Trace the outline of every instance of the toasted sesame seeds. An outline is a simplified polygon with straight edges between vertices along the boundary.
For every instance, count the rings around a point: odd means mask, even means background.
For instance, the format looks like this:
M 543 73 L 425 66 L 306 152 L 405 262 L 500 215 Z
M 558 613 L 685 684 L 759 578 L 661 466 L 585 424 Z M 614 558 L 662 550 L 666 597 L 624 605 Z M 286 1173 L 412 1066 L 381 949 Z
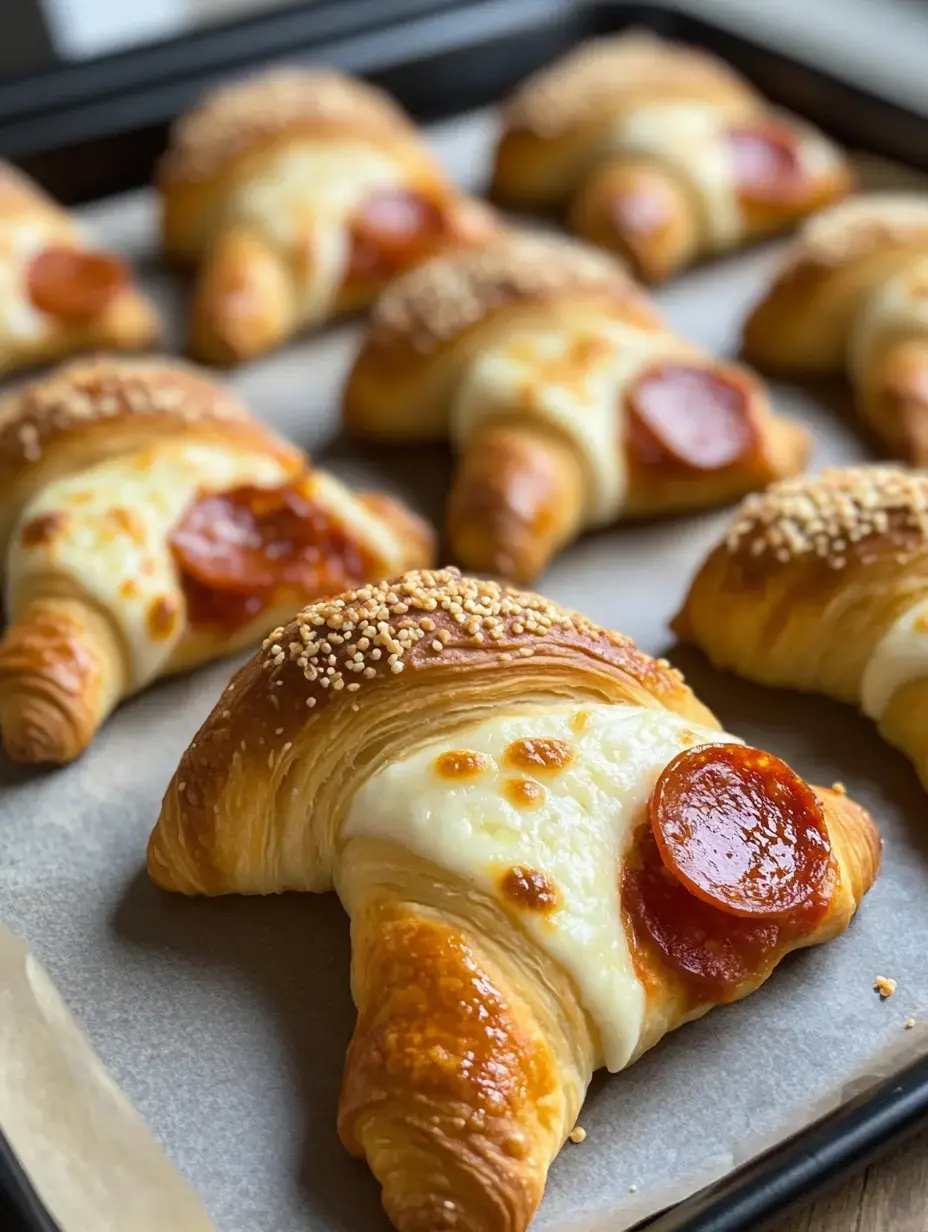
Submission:
M 612 295 L 622 300 L 643 301 L 643 296 L 616 260 L 604 253 L 568 238 L 509 232 L 480 249 L 461 249 L 438 255 L 396 280 L 379 300 L 372 315 L 372 340 L 376 346 L 395 346 L 398 340 L 405 340 L 416 350 L 426 353 L 459 335 L 501 305 L 571 290 Z
M 213 419 L 231 422 L 249 421 L 248 412 L 231 392 L 180 361 L 99 357 L 71 362 L 20 389 L 0 402 L 0 457 L 14 464 L 37 462 L 47 441 L 80 425 L 101 422 L 124 416 L 153 417 L 169 415 L 182 425 Z
M 509 127 L 530 131 L 541 137 L 553 137 L 605 109 L 625 107 L 642 95 L 651 98 L 663 95 L 700 100 L 717 97 L 721 91 L 749 104 L 755 100 L 754 92 L 728 66 L 697 50 L 664 41 L 641 31 L 614 37 L 591 40 L 528 79 L 508 103 L 505 116 Z
M 609 652 L 620 652 L 622 667 L 638 678 L 678 686 L 682 678 L 674 669 L 663 671 L 638 651 L 629 639 L 606 631 L 580 615 L 565 610 L 541 596 L 504 587 L 494 582 L 461 576 L 456 569 L 411 572 L 395 580 L 370 584 L 337 597 L 323 599 L 304 609 L 288 629 L 276 628 L 263 643 L 263 664 L 270 672 L 269 686 L 284 684 L 280 674 L 293 664 L 311 691 L 306 704 L 312 707 L 321 697 L 359 693 L 367 682 L 399 676 L 410 666 L 439 662 L 450 652 L 468 647 L 477 652 L 503 637 L 511 644 L 515 636 L 522 644 L 501 654 L 483 650 L 490 661 L 511 661 L 515 655 L 530 659 L 543 639 L 578 636 Z
M 828 469 L 817 476 L 794 478 L 777 483 L 764 492 L 750 496 L 741 504 L 725 540 L 730 554 L 744 553 L 755 558 L 767 555 L 784 565 L 812 555 L 838 571 L 846 565 L 851 548 L 858 558 L 866 559 L 866 542 L 875 536 L 888 534 L 903 539 L 902 559 L 928 542 L 928 476 L 887 465 Z
M 787 259 L 783 273 L 787 273 L 801 265 L 832 267 L 854 260 L 888 244 L 914 245 L 922 252 L 928 237 L 928 201 L 923 194 L 882 192 L 851 198 L 815 215 L 807 221 Z
M 322 130 L 345 126 L 356 130 L 358 137 L 374 141 L 385 134 L 412 135 L 411 123 L 389 96 L 364 82 L 330 71 L 291 68 L 278 69 L 221 87 L 207 94 L 198 106 L 181 118 L 172 129 L 170 145 L 160 168 L 161 182 L 200 181 L 213 177 L 229 161 L 293 126 L 315 126 Z

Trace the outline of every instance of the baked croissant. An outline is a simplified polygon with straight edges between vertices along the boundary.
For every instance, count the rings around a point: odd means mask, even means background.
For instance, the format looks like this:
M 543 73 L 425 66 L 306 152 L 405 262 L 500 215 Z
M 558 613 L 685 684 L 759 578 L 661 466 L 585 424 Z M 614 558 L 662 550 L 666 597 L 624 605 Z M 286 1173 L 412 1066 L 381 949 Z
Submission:
M 359 1012 L 340 1091 L 339 1134 L 349 1151 L 365 1157 L 381 1185 L 386 1210 L 399 1232 L 524 1232 L 540 1202 L 549 1165 L 573 1127 L 592 1074 L 600 1065 L 620 1071 L 674 1028 L 757 988 L 789 950 L 831 939 L 845 928 L 877 872 L 881 845 L 872 819 L 842 793 L 810 787 L 780 760 L 728 736 L 670 666 L 640 653 L 632 642 L 548 601 L 450 571 L 414 573 L 314 604 L 268 638 L 262 651 L 237 675 L 183 757 L 167 791 L 148 851 L 149 873 L 160 886 L 190 895 L 336 889 L 351 918 L 352 990 Z M 776 835 L 776 861 L 764 847 Z
M 878 723 L 882 735 L 911 759 L 924 785 L 928 788 L 928 477 L 891 466 L 865 466 L 826 470 L 819 475 L 786 481 L 744 501 L 725 537 L 704 562 L 672 627 L 680 637 L 701 647 L 716 664 L 763 684 L 817 692 L 857 705 Z
M 167 361 L 76 361 L 9 398 L 0 407 L 0 561 L 4 561 L 7 633 L 0 643 L 0 725 L 5 750 L 14 760 L 65 762 L 81 754 L 116 703 L 161 676 L 258 642 L 271 627 L 308 600 L 396 569 L 430 562 L 431 535 L 420 521 L 386 496 L 350 494 L 333 476 L 309 469 L 303 454 L 252 418 L 230 393 L 193 370 Z
M 153 342 L 161 329 L 154 309 L 134 286 L 128 264 L 122 257 L 93 247 L 74 220 L 24 174 L 0 160 L 0 375 L 96 347 L 142 350 Z
M 919 465 L 928 464 L 928 195 L 881 193 L 853 199 L 810 220 L 792 245 L 774 282 L 750 316 L 744 328 L 744 353 L 760 366 L 779 371 L 819 374 L 848 373 L 862 420 L 892 454 Z
M 200 263 L 189 342 L 197 358 L 231 364 L 268 351 L 299 331 L 368 304 L 392 277 L 443 246 L 479 241 L 493 226 L 489 210 L 452 187 L 410 120 L 384 93 L 364 83 L 335 73 L 281 69 L 214 91 L 176 125 L 158 177 L 163 201 L 163 240 L 166 253 L 175 260 Z
M 372 328 L 349 377 L 345 398 L 345 423 L 354 434 L 393 441 L 450 437 L 461 458 L 447 510 L 447 537 L 456 560 L 471 569 L 528 581 L 542 570 L 557 550 L 586 529 L 611 524 L 621 518 L 698 508 L 720 503 L 803 468 L 809 449 L 805 430 L 772 414 L 763 386 L 745 370 L 716 359 L 673 334 L 613 257 L 569 240 L 508 233 L 484 248 L 439 255 L 393 284 L 375 307 Z
M 729 66 L 704 52 L 636 32 L 589 42 L 524 82 L 506 107 L 503 133 L 496 152 L 492 194 L 502 202 L 524 208 L 565 210 L 572 231 L 625 257 L 645 280 L 662 280 L 697 259 L 720 254 L 791 225 L 809 213 L 847 194 L 852 179 L 843 154 L 810 125 L 774 109 Z

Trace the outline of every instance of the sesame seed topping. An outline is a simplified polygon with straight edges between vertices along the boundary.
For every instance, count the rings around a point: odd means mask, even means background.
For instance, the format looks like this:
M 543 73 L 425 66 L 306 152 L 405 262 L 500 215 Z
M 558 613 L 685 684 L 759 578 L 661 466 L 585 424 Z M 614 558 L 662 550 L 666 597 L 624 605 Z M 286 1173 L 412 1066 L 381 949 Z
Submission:
M 768 556 L 785 565 L 812 555 L 836 570 L 846 567 L 851 550 L 857 560 L 868 561 L 868 542 L 877 536 L 891 535 L 903 560 L 928 542 L 928 476 L 888 465 L 828 469 L 817 476 L 792 478 L 773 485 L 764 492 L 749 496 L 741 505 L 727 534 L 726 543 L 729 554 L 745 554 L 753 559 Z
M 381 683 L 411 668 L 438 663 L 465 648 L 486 655 L 489 662 L 511 661 L 515 655 L 529 659 L 546 639 L 561 642 L 567 637 L 588 642 L 597 657 L 609 657 L 630 674 L 653 685 L 679 687 L 683 677 L 674 669 L 660 669 L 624 636 L 609 632 L 578 614 L 565 610 L 543 597 L 488 581 L 463 576 L 455 569 L 410 572 L 397 579 L 368 585 L 333 598 L 325 598 L 305 608 L 287 630 L 276 629 L 265 641 L 262 651 L 263 665 L 271 671 L 270 686 L 284 683 L 279 674 L 295 668 L 311 691 L 306 704 L 313 707 L 320 698 L 332 701 L 341 691 L 355 695 L 375 681 Z M 332 646 L 335 631 L 342 637 L 323 669 L 317 665 L 324 646 Z M 488 648 L 503 637 L 514 649 L 500 654 Z
M 756 97 L 750 87 L 725 64 L 691 47 L 683 47 L 639 31 L 628 34 L 586 41 L 573 51 L 529 78 L 518 90 L 505 109 L 508 127 L 530 131 L 543 138 L 553 137 L 578 124 L 582 124 L 598 112 L 628 105 L 640 96 L 698 99 L 730 96 L 749 105 Z
M 882 192 L 851 198 L 815 215 L 807 221 L 789 255 L 783 273 L 787 273 L 800 265 L 836 266 L 883 248 L 888 244 L 917 245 L 921 250 L 928 235 L 928 201 L 923 194 Z
M 579 242 L 562 237 L 508 232 L 479 249 L 464 248 L 435 256 L 394 281 L 378 302 L 373 312 L 371 340 L 375 346 L 391 347 L 404 340 L 416 350 L 425 353 L 465 332 L 489 313 L 505 304 L 573 291 L 611 295 L 619 300 L 645 303 L 643 295 L 613 257 Z
M 258 427 L 232 392 L 191 366 L 178 361 L 96 357 L 66 363 L 48 375 L 25 386 L 0 401 L 0 459 L 15 466 L 40 460 L 45 446 L 54 438 L 86 425 L 110 422 L 117 418 L 164 419 L 176 420 L 179 427 L 218 420 L 228 424 L 241 424 L 253 433 Z M 268 441 L 273 446 L 281 443 L 268 431 Z
M 389 135 L 395 143 L 397 135 L 415 138 L 411 123 L 389 96 L 367 83 L 330 71 L 287 68 L 277 69 L 226 85 L 207 94 L 195 108 L 180 118 L 172 130 L 169 148 L 159 168 L 159 178 L 163 184 L 207 180 L 221 171 L 225 164 L 265 141 L 290 129 L 326 131 L 349 127 L 355 137 L 375 142 Z

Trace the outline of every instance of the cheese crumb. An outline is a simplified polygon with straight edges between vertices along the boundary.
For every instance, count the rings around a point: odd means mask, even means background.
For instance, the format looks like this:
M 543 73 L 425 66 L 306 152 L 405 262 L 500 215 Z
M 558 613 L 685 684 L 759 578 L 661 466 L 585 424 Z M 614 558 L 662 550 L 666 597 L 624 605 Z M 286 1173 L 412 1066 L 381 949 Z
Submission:
M 839 795 L 844 796 L 848 793 L 846 787 L 842 782 L 838 781 L 832 784 L 832 791 Z
M 570 1132 L 568 1136 L 571 1142 L 579 1144 L 585 1140 L 587 1136 L 585 1129 L 577 1124 Z
M 880 975 L 874 980 L 874 989 L 879 992 L 881 999 L 886 999 L 893 995 L 896 989 L 896 980 Z
M 910 1017 L 905 1024 L 905 1029 L 909 1030 L 915 1027 L 916 1023 L 915 1019 Z

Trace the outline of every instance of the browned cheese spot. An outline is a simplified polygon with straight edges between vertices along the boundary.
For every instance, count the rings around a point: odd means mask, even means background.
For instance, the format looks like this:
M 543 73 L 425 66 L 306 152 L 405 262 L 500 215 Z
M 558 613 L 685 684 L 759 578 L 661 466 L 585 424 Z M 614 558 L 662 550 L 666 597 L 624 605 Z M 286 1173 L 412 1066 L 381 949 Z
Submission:
M 556 888 L 546 875 L 540 871 L 523 866 L 514 866 L 505 873 L 501 882 L 501 890 L 504 896 L 523 909 L 547 914 L 555 910 L 558 904 L 558 893 Z
M 158 641 L 167 640 L 175 630 L 179 614 L 178 606 L 175 600 L 168 596 L 158 596 L 151 603 L 148 610 L 148 631 L 153 640 Z
M 136 599 L 139 595 L 139 588 L 137 582 L 131 578 L 127 578 L 119 585 L 119 593 L 122 598 L 129 600 Z
M 479 752 L 465 749 L 449 750 L 435 758 L 434 767 L 439 776 L 451 780 L 467 780 L 477 777 L 493 767 L 492 759 Z
M 536 806 L 544 799 L 545 789 L 538 783 L 531 779 L 515 778 L 509 778 L 504 782 L 503 793 L 507 800 L 517 808 L 531 808 Z
M 145 542 L 145 530 L 144 525 L 135 513 L 128 509 L 118 506 L 114 506 L 109 511 L 109 516 L 112 522 L 124 533 L 139 545 Z
M 590 711 L 586 710 L 578 710 L 571 718 L 569 722 L 569 726 L 574 733 L 579 734 L 586 730 L 590 725 L 592 718 Z
M 60 511 L 57 511 L 38 515 L 25 523 L 21 530 L 20 539 L 23 548 L 32 548 L 50 544 L 68 523 L 68 515 Z
M 557 772 L 566 768 L 573 758 L 573 747 L 569 742 L 551 738 L 525 738 L 513 742 L 508 746 L 504 755 L 507 763 L 515 768 L 536 772 L 544 771 Z

